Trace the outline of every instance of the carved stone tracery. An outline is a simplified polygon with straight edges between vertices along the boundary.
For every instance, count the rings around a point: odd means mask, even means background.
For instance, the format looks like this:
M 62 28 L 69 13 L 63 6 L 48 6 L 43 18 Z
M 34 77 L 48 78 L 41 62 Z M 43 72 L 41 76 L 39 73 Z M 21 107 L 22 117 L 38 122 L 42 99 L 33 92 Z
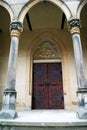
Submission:
M 41 42 L 36 48 L 34 52 L 34 60 L 38 60 L 47 59 L 61 59 L 60 53 L 58 47 L 59 46 L 57 46 L 52 42 L 54 41 L 52 41 L 47 38 Z

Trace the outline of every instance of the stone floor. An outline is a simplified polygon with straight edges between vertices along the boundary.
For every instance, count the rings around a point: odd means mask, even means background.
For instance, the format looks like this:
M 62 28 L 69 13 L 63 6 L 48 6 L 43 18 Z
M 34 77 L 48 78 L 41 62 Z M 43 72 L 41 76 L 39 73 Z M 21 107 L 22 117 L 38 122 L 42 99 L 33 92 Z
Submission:
M 5 119 L 0 119 L 0 125 L 15 126 L 85 126 L 86 128 L 87 124 L 87 119 L 82 119 L 82 120 L 77 118 L 76 115 L 76 111 L 64 110 L 32 110 L 30 111 L 17 111 L 18 113 L 18 118 L 12 120 L 10 119 L 11 120 Z

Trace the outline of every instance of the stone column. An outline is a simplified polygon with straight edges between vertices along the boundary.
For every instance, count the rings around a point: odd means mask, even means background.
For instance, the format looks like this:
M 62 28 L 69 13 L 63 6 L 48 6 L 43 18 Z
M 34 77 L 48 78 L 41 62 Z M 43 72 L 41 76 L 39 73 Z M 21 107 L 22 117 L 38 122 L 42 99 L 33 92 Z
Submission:
M 83 58 L 82 49 L 80 35 L 80 20 L 78 19 L 73 19 L 68 22 L 68 27 L 72 35 L 73 45 L 75 60 L 76 68 L 77 84 L 78 88 L 77 93 L 77 101 L 78 105 L 77 114 L 79 118 L 83 118 L 83 119 L 87 118 L 87 83 L 85 75 L 84 65 Z M 73 84 L 74 86 L 74 83 Z
M 0 113 L 0 118 L 5 118 L 5 119 L 7 118 L 12 119 L 17 117 L 17 112 L 15 111 L 16 101 L 16 96 L 17 94 L 15 89 L 16 77 L 16 67 L 18 52 L 18 46 L 19 42 L 20 34 L 22 30 L 22 25 L 21 23 L 17 21 L 18 22 L 12 22 L 10 25 L 11 42 L 10 50 L 9 59 L 8 66 L 7 81 L 7 87 L 4 92 L 2 104 L 2 109 Z

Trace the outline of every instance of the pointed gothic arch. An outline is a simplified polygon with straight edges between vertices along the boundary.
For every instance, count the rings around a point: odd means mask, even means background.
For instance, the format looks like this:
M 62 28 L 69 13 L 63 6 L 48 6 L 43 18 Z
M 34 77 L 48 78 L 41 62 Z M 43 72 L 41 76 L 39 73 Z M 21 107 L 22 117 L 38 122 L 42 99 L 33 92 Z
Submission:
M 28 11 L 35 5 L 41 2 L 44 2 L 41 0 L 33 0 L 35 1 L 31 2 L 26 3 L 26 4 L 22 9 L 18 17 L 18 20 L 23 23 L 24 19 L 25 16 Z M 72 16 L 71 12 L 67 5 L 61 0 L 57 1 L 49 0 L 47 0 L 47 2 L 51 2 L 52 3 L 56 6 L 58 7 L 63 11 L 66 16 L 67 20 L 71 18 Z
M 27 78 L 26 87 L 26 96 L 25 101 L 27 101 L 26 103 L 30 102 L 29 101 L 29 99 L 31 99 L 30 103 L 31 101 L 31 103 L 29 107 L 31 110 L 32 103 L 32 73 L 33 67 L 32 69 L 33 65 L 33 50 L 35 46 L 41 39 L 45 39 L 45 37 L 49 37 L 47 38 L 52 39 L 52 42 L 53 40 L 55 44 L 58 45 L 61 51 L 62 64 L 63 78 L 64 93 L 67 93 L 66 97 L 64 94 L 65 104 L 65 109 L 68 108 L 71 103 L 70 89 L 69 86 L 70 86 L 69 83 L 69 76 L 68 67 L 68 63 L 67 59 L 68 61 L 68 56 L 66 48 L 64 44 L 65 43 L 63 43 L 59 40 L 54 37 L 56 36 L 53 36 L 50 34 L 46 32 L 45 33 L 40 35 L 33 40 L 31 46 L 30 45 L 27 53 L 26 62 L 26 80 Z M 25 105 L 28 106 L 28 104 Z M 67 72 L 67 77 L 66 75 Z

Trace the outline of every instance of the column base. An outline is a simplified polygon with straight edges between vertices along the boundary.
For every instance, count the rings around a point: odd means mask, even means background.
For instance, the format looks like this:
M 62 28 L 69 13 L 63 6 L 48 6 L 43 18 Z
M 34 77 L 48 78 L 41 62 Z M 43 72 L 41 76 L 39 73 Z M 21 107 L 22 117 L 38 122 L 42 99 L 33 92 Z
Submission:
M 0 113 L 0 119 L 14 119 L 18 117 L 18 115 L 16 111 L 14 110 L 1 110 Z
M 7 89 L 9 88 L 5 89 L 3 97 L 2 108 L 0 112 L 0 119 L 13 119 L 17 117 L 18 117 L 16 110 L 15 111 L 16 105 L 16 91 L 13 89 Z
M 7 89 L 5 89 L 3 97 L 2 108 L 2 110 L 15 110 L 16 106 L 16 95 L 17 95 L 15 90 Z
M 77 117 L 80 119 L 87 119 L 87 109 L 85 109 L 81 108 L 83 109 L 78 109 L 77 112 Z
M 78 118 L 83 119 L 87 119 L 87 88 L 79 88 L 77 92 L 77 101 L 78 105 L 77 114 Z

